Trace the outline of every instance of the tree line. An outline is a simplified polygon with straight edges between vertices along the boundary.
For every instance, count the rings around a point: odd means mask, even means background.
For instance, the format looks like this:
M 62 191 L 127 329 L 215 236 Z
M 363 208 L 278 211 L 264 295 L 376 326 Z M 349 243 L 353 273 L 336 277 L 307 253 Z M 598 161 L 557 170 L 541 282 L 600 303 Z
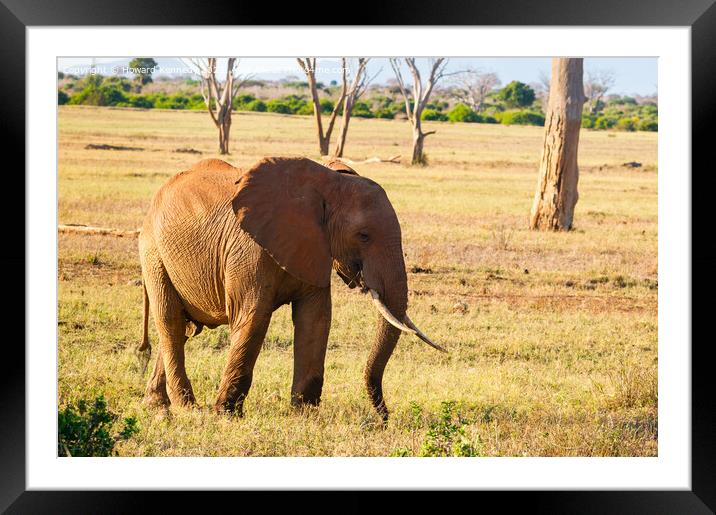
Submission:
M 581 128 L 609 128 L 622 125 L 623 130 L 656 130 L 658 109 L 655 102 L 638 103 L 635 99 L 621 99 L 620 105 L 605 97 L 613 83 L 613 75 L 602 73 L 583 76 L 583 58 L 553 58 L 550 78 L 542 77 L 539 95 L 528 85 L 514 80 L 498 91 L 499 79 L 495 74 L 469 70 L 451 74 L 446 73 L 447 58 L 428 58 L 426 73 L 421 71 L 415 58 L 390 58 L 389 63 L 394 73 L 396 88 L 412 133 L 412 165 L 423 165 L 427 163 L 424 149 L 426 137 L 435 133 L 438 129 L 424 130 L 422 121 L 438 118 L 433 114 L 442 110 L 430 101 L 439 84 L 452 75 L 452 87 L 447 90 L 458 102 L 450 113 L 453 121 L 466 121 L 470 117 L 478 117 L 487 110 L 491 99 L 496 98 L 509 107 L 527 107 L 539 103 L 544 114 L 540 124 L 545 126 L 542 156 L 540 163 L 537 188 L 530 216 L 530 228 L 540 230 L 568 230 L 572 228 L 574 211 L 578 198 L 578 167 L 577 162 L 579 135 Z M 303 57 L 296 60 L 306 78 L 306 86 L 310 93 L 310 109 L 314 118 L 319 151 L 322 156 L 343 157 L 350 119 L 372 80 L 367 71 L 368 58 L 357 58 L 353 64 L 342 58 L 341 84 L 333 84 L 338 92 L 336 102 L 320 96 L 327 90 L 316 78 L 317 57 Z M 217 58 L 187 59 L 199 77 L 200 94 L 192 98 L 193 105 L 199 105 L 199 97 L 218 130 L 220 154 L 229 154 L 229 135 L 238 92 L 251 79 L 238 73 L 239 59 L 229 57 L 223 78 L 217 76 Z M 82 90 L 65 99 L 66 103 L 93 103 L 98 106 L 127 96 L 118 88 L 124 79 L 117 77 L 104 78 L 90 73 Z M 150 58 L 139 58 L 132 61 L 141 72 L 135 74 L 135 91 L 152 82 Z M 645 129 L 636 115 L 624 122 L 620 119 L 613 123 L 600 123 L 610 114 L 624 114 L 623 106 L 630 106 L 625 111 L 633 113 L 636 108 L 644 110 L 647 116 Z M 340 116 L 339 133 L 336 144 L 331 154 L 332 135 Z M 259 99 L 244 99 L 239 104 L 258 106 Z M 309 115 L 305 102 L 298 110 Z

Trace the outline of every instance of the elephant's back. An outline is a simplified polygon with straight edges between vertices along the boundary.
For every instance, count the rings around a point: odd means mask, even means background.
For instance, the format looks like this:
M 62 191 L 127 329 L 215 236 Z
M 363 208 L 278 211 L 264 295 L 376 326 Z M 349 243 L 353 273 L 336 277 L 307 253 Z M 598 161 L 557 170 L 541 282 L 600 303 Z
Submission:
M 158 190 L 153 199 L 145 220 L 143 232 L 151 236 L 170 279 L 185 303 L 188 312 L 195 315 L 196 320 L 203 323 L 218 322 L 225 315 L 224 280 L 225 254 L 227 235 L 231 233 L 232 223 L 239 227 L 231 208 L 231 200 L 235 195 L 241 170 L 219 160 L 205 160 L 174 176 Z
M 178 173 L 169 179 L 154 195 L 149 212 L 149 216 L 195 217 L 213 211 L 220 205 L 230 200 L 236 192 L 236 183 L 241 176 L 242 171 L 221 160 L 213 159 L 201 160 L 189 169 Z

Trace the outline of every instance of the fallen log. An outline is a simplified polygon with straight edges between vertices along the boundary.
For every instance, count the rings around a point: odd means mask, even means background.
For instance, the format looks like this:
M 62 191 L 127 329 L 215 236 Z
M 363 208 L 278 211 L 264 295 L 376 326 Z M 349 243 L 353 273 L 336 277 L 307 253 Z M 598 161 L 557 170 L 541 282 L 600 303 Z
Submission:
M 138 237 L 140 230 L 123 230 L 108 228 L 96 227 L 79 224 L 60 224 L 58 227 L 58 233 L 69 233 L 89 235 L 101 235 L 134 238 Z
M 338 157 L 333 159 L 346 164 L 351 165 L 358 165 L 376 163 L 388 163 L 399 164 L 400 162 L 401 155 L 396 155 L 386 159 L 378 157 L 373 157 L 366 159 L 362 161 L 356 161 L 346 158 Z

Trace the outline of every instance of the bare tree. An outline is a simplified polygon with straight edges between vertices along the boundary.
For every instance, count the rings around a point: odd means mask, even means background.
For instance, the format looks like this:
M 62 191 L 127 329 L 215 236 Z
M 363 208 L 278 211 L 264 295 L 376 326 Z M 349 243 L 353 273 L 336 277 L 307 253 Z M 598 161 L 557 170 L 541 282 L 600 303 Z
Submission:
M 599 105 L 606 94 L 613 86 L 615 82 L 614 72 L 610 70 L 599 70 L 586 72 L 586 79 L 584 82 L 584 92 L 590 114 L 596 114 L 599 110 Z
M 307 58 L 297 58 L 299 65 L 304 72 L 307 78 L 312 97 L 320 154 L 324 156 L 328 155 L 331 137 L 337 116 L 346 95 L 347 75 L 347 71 L 344 65 L 342 71 L 342 87 L 339 99 L 334 106 L 328 121 L 325 132 L 323 128 L 321 107 L 318 92 L 318 87 L 316 79 L 316 68 L 317 58 L 305 57 Z
M 217 78 L 217 58 L 211 57 L 209 58 L 192 58 L 185 60 L 201 78 L 201 92 L 212 120 L 219 131 L 219 147 L 221 155 L 229 153 L 229 140 L 233 100 L 239 89 L 250 77 L 240 77 L 237 72 L 240 59 L 233 57 L 228 58 L 226 76 L 222 84 Z
M 548 107 L 550 88 L 550 76 L 546 73 L 540 70 L 539 79 L 534 88 L 541 103 L 542 111 L 546 113 Z
M 568 230 L 572 228 L 574 210 L 578 197 L 577 187 L 578 183 L 578 146 L 583 104 L 585 100 L 583 84 L 583 58 L 554 58 L 552 62 L 552 76 L 548 108 L 546 113 L 544 142 L 539 171 L 538 182 L 530 217 L 530 228 L 545 230 Z
M 425 164 L 425 157 L 423 151 L 425 137 L 437 131 L 422 132 L 421 115 L 437 83 L 445 74 L 445 70 L 448 60 L 444 58 L 431 58 L 428 79 L 423 83 L 420 72 L 415 62 L 415 58 L 406 58 L 402 59 L 409 69 L 413 79 L 411 92 L 409 92 L 401 72 L 401 58 L 390 58 L 390 62 L 395 74 L 397 82 L 405 103 L 406 114 L 413 128 L 413 141 L 412 164 Z
M 358 58 L 355 70 L 351 78 L 349 73 L 343 73 L 344 84 L 342 88 L 346 91 L 343 103 L 343 111 L 340 132 L 336 148 L 334 154 L 335 157 L 342 157 L 344 153 L 348 129 L 353 107 L 357 101 L 363 94 L 367 90 L 368 86 L 378 73 L 369 78 L 366 67 L 370 58 Z M 342 58 L 342 67 L 344 71 L 349 69 L 348 63 L 346 58 Z
M 456 75 L 452 81 L 453 86 L 452 91 L 452 95 L 460 102 L 464 103 L 477 113 L 483 110 L 486 97 L 493 89 L 501 84 L 499 77 L 495 73 L 469 69 Z

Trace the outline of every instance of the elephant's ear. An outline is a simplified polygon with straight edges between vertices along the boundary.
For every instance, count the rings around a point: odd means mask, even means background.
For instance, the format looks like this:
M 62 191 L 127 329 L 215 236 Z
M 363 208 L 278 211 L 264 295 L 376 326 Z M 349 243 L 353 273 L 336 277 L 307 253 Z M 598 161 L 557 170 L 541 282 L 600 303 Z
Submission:
M 329 287 L 332 262 L 328 232 L 325 223 L 325 203 L 320 189 L 330 174 L 325 168 L 307 159 L 265 158 L 245 172 L 238 182 L 238 191 L 232 202 L 233 209 L 239 221 L 241 229 L 247 232 L 257 244 L 267 251 L 282 268 L 295 277 L 317 287 Z

